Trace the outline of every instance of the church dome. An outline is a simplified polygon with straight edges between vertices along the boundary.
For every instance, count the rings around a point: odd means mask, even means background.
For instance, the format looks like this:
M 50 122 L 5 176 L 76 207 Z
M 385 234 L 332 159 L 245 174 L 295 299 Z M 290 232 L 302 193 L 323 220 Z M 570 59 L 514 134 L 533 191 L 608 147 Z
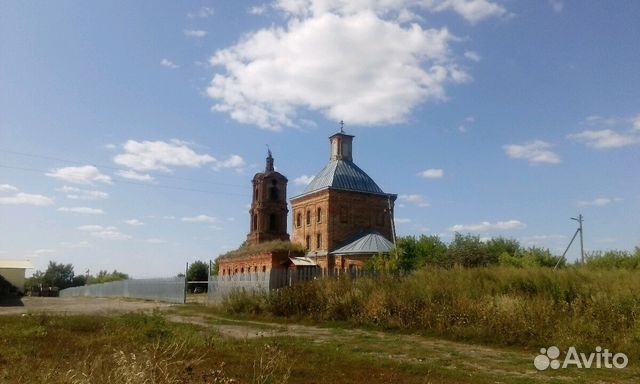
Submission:
M 330 161 L 328 165 L 318 173 L 305 189 L 303 195 L 329 188 L 348 191 L 369 193 L 374 194 L 385 194 L 382 190 L 374 181 L 374 180 L 355 164 L 351 161 L 339 159 L 335 159 Z

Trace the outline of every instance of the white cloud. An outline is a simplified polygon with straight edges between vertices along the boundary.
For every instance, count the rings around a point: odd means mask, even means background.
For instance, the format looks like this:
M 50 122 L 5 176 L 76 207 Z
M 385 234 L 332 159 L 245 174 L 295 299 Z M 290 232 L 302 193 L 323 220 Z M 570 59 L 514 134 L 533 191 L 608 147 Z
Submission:
M 98 200 L 105 199 L 109 198 L 109 194 L 105 192 L 96 190 L 90 190 L 82 189 L 65 185 L 65 186 L 56 190 L 67 194 L 66 196 L 68 199 L 79 200 Z
M 427 202 L 422 195 L 416 194 L 403 194 L 405 195 L 400 195 L 398 196 L 399 200 L 409 202 L 419 207 L 429 207 L 431 204 Z
M 616 202 L 620 202 L 624 199 L 618 198 L 599 197 L 589 201 L 580 201 L 576 204 L 579 206 L 588 207 L 586 206 L 601 207 L 606 206 L 612 203 Z
M 224 72 L 215 74 L 207 91 L 208 95 L 215 100 L 214 110 L 228 113 L 234 120 L 266 129 L 278 130 L 285 126 L 295 126 L 301 123 L 295 119 L 298 108 L 316 111 L 335 121 L 343 119 L 354 125 L 370 125 L 402 122 L 418 104 L 428 101 L 445 101 L 447 84 L 466 82 L 470 78 L 450 54 L 449 44 L 457 39 L 446 29 L 424 29 L 417 24 L 404 26 L 395 21 L 383 19 L 374 12 L 357 9 L 356 13 L 339 14 L 314 12 L 312 17 L 303 18 L 293 17 L 285 28 L 273 27 L 248 34 L 236 45 L 217 51 L 210 61 L 211 65 L 222 67 Z M 308 14 L 309 4 L 292 1 L 290 5 L 279 3 L 293 14 Z M 343 2 L 340 6 L 349 7 L 352 2 Z M 313 6 L 320 7 L 319 2 L 313 2 Z
M 6 184 L 0 184 L 0 192 L 17 192 L 18 190 L 18 188 L 12 185 Z
M 218 221 L 215 217 L 211 217 L 203 214 L 200 215 L 192 217 L 183 217 L 181 220 L 184 222 L 195 222 L 214 223 Z
M 640 130 L 640 114 L 639 114 L 634 118 L 632 119 L 633 129 L 638 130 Z
M 57 209 L 57 211 L 62 212 L 70 213 L 85 214 L 89 215 L 104 214 L 105 212 L 101 209 L 86 207 L 61 207 Z
M 395 224 L 404 224 L 411 223 L 412 220 L 408 218 L 395 218 L 394 221 Z
M 116 175 L 126 179 L 144 182 L 153 182 L 154 180 L 155 179 L 151 176 L 152 175 L 139 173 L 131 170 L 120 170 L 115 173 Z
M 169 60 L 165 58 L 163 58 L 160 63 L 161 65 L 162 66 L 169 69 L 175 69 L 179 68 L 179 65 L 176 64 Z
M 48 206 L 53 204 L 53 200 L 50 198 L 42 195 L 36 194 L 32 194 L 19 192 L 12 196 L 4 197 L 0 197 L 0 205 L 23 205 L 44 206 Z
M 140 142 L 133 140 L 128 140 L 124 145 L 124 153 L 114 156 L 114 163 L 130 168 L 135 171 L 150 171 L 155 170 L 168 172 L 172 166 L 182 166 L 195 168 L 217 161 L 212 156 L 205 154 L 197 154 L 184 142 L 174 139 L 169 142 L 159 141 L 144 141 Z M 136 174 L 124 172 L 119 172 L 118 175 L 123 177 L 135 179 Z M 143 178 L 149 175 L 144 175 Z
M 296 185 L 301 186 L 305 186 L 309 184 L 314 178 L 313 176 L 301 175 L 293 180 L 293 183 Z
M 561 162 L 560 158 L 557 154 L 550 150 L 552 144 L 540 140 L 536 140 L 527 144 L 521 145 L 512 144 L 502 146 L 508 156 L 515 159 L 522 159 L 526 160 L 531 164 L 545 163 L 556 164 Z
M 144 223 L 137 219 L 128 219 L 130 220 L 125 220 L 124 222 L 129 225 L 134 226 L 140 226 L 144 225 Z
M 295 17 L 316 16 L 329 12 L 341 15 L 349 15 L 366 11 L 374 12 L 378 15 L 390 17 L 395 13 L 398 21 L 416 18 L 407 18 L 407 15 L 414 15 L 412 9 L 436 12 L 453 11 L 473 24 L 488 18 L 507 15 L 506 9 L 497 3 L 487 0 L 392 0 L 356 1 L 334 0 L 276 0 L 274 6 Z
M 50 255 L 55 254 L 58 252 L 54 249 L 38 249 L 34 251 L 33 250 L 33 254 L 37 256 Z
M 113 226 L 89 225 L 85 225 L 77 228 L 82 231 L 87 232 L 92 236 L 103 239 L 108 240 L 125 240 L 133 238 L 129 235 L 124 234 L 119 231 L 117 227 Z
M 241 156 L 233 154 L 227 159 L 222 161 L 218 161 L 214 164 L 213 168 L 216 170 L 225 169 L 234 169 L 239 171 L 243 169 L 246 165 L 245 160 Z
M 511 220 L 507 221 L 499 221 L 495 223 L 491 223 L 486 221 L 476 224 L 458 224 L 453 226 L 448 229 L 451 232 L 485 232 L 496 231 L 511 230 L 522 229 L 526 228 L 526 224 L 523 223 L 517 220 Z
M 108 176 L 101 173 L 95 166 L 89 165 L 73 167 L 67 167 L 55 169 L 46 174 L 46 176 L 52 177 L 57 179 L 76 184 L 92 184 L 96 182 L 111 184 L 111 178 Z
M 206 36 L 208 32 L 203 30 L 185 30 L 183 31 L 185 36 L 191 38 L 202 38 Z
M 210 7 L 203 6 L 198 10 L 193 12 L 189 12 L 186 17 L 193 18 L 207 18 L 214 15 L 215 11 L 214 12 L 214 8 Z
M 623 147 L 640 143 L 640 137 L 629 134 L 622 134 L 610 129 L 605 129 L 596 131 L 590 130 L 586 130 L 576 134 L 572 134 L 568 136 L 571 139 L 585 144 L 590 147 L 597 149 L 610 149 Z
M 549 0 L 549 3 L 552 8 L 554 12 L 558 13 L 562 12 L 562 11 L 564 7 L 564 1 L 562 0 Z
M 419 173 L 419 177 L 420 176 L 424 178 L 441 178 L 445 175 L 443 169 L 427 169 Z
M 464 54 L 465 57 L 470 60 L 475 62 L 479 62 L 481 59 L 480 55 L 477 52 L 473 51 L 465 51 Z

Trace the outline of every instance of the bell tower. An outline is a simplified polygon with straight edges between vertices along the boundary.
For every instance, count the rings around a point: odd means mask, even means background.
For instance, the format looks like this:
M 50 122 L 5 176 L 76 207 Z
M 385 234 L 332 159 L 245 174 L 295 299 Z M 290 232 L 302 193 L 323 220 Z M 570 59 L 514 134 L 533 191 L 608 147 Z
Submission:
M 270 150 L 268 150 L 268 155 L 266 159 L 265 171 L 255 175 L 252 181 L 253 186 L 252 203 L 249 211 L 250 215 L 250 231 L 247 237 L 246 245 L 254 245 L 265 242 L 275 240 L 289 240 L 289 235 L 287 232 L 287 219 L 288 213 L 286 192 L 288 179 L 274 170 L 274 159 Z

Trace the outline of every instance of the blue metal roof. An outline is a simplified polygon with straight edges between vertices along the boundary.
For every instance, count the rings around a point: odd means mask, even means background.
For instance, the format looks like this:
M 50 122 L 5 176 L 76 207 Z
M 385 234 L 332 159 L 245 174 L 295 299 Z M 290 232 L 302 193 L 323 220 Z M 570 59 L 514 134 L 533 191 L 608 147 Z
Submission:
M 393 248 L 393 244 L 387 239 L 379 233 L 374 231 L 370 231 L 359 235 L 354 240 L 343 246 L 331 252 L 331 254 L 368 254 L 389 253 Z
M 329 188 L 349 191 L 370 193 L 375 194 L 384 194 L 381 188 L 361 169 L 351 161 L 341 160 L 332 160 L 324 169 L 320 171 L 306 188 L 302 195 Z

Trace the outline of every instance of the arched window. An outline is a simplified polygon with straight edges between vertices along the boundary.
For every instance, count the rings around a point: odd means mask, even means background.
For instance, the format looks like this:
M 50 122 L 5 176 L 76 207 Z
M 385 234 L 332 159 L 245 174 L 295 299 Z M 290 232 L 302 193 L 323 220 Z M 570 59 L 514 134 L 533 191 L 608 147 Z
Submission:
M 311 240 L 309 235 L 307 235 L 306 238 L 306 249 L 309 250 L 311 246 Z
M 296 219 L 296 226 L 299 227 L 302 225 L 302 214 L 299 212 L 297 212 Z
M 253 230 L 256 231 L 257 231 L 258 227 L 258 218 L 257 214 L 254 214 L 253 217 Z
M 317 245 L 316 249 L 321 249 L 322 247 L 322 234 L 318 233 L 316 237 Z
M 311 212 L 312 211 L 308 210 L 306 212 L 306 224 L 309 225 L 311 224 Z
M 265 273 L 266 271 L 266 266 L 263 266 L 262 268 L 262 272 Z
M 244 273 L 244 267 L 241 268 L 241 273 Z
M 276 232 L 277 230 L 277 218 L 276 214 L 272 213 L 269 217 L 269 231 L 272 232 Z
M 319 207 L 317 209 L 317 214 L 316 221 L 319 223 L 323 222 L 322 221 L 322 209 L 323 208 Z
M 269 190 L 269 196 L 270 200 L 274 201 L 278 200 L 278 195 L 277 182 L 276 180 L 272 180 L 270 189 Z

